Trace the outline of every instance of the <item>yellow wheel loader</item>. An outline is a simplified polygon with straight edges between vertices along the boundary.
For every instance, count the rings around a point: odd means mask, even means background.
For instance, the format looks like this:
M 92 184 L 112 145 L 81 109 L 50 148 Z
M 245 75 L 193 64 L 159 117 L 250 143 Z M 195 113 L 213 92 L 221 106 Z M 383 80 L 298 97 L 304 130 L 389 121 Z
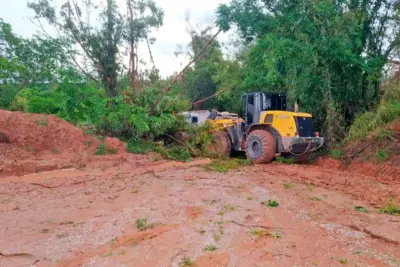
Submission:
M 213 143 L 210 147 L 211 152 L 216 152 L 222 154 L 229 155 L 231 151 L 245 151 L 248 158 L 257 163 L 270 163 L 277 155 L 293 155 L 299 161 L 303 161 L 311 153 L 322 147 L 324 139 L 320 137 L 318 133 L 313 132 L 312 114 L 287 111 L 287 99 L 286 94 L 255 92 L 242 96 L 243 111 L 242 118 L 221 115 L 209 117 L 216 131 L 214 135 Z

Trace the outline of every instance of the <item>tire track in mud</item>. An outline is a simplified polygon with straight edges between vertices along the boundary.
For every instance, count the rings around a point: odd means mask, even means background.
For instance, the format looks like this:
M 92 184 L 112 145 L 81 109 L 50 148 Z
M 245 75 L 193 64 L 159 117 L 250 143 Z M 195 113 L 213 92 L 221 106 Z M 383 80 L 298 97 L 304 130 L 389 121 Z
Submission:
M 333 182 L 332 174 L 341 173 L 322 169 L 315 173 L 313 167 L 277 165 L 253 166 L 222 174 L 189 167 L 209 163 L 209 161 L 195 163 L 163 163 L 143 168 L 121 169 L 109 169 L 88 185 L 95 191 L 85 195 L 86 185 L 74 188 L 74 180 L 67 176 L 60 180 L 51 180 L 58 184 L 63 182 L 66 187 L 61 189 L 69 193 L 69 186 L 73 189 L 71 199 L 75 198 L 74 206 L 79 207 L 84 203 L 74 197 L 81 195 L 96 204 L 76 213 L 77 219 L 70 216 L 58 219 L 88 222 L 88 218 L 97 218 L 96 211 L 104 208 L 105 218 L 96 223 L 96 229 L 90 235 L 98 232 L 97 227 L 102 230 L 98 238 L 91 239 L 87 234 L 83 243 L 76 246 L 65 242 L 69 247 L 59 259 L 51 257 L 48 262 L 42 260 L 50 266 L 69 267 L 86 265 L 93 266 L 117 266 L 117 263 L 125 263 L 129 266 L 160 266 L 177 266 L 185 256 L 192 257 L 194 266 L 219 266 L 237 261 L 237 267 L 247 267 L 260 261 L 277 266 L 291 266 L 295 263 L 302 265 L 317 259 L 327 262 L 330 254 L 370 263 L 366 256 L 352 255 L 352 249 L 360 249 L 354 245 L 375 248 L 379 253 L 375 257 L 379 258 L 385 249 L 392 248 L 389 254 L 400 255 L 394 244 L 378 240 L 369 234 L 362 235 L 350 229 L 343 222 L 354 223 L 350 219 L 368 219 L 377 224 L 382 222 L 381 218 L 367 218 L 367 214 L 358 214 L 349 210 L 344 211 L 340 205 L 329 206 L 336 198 L 329 196 L 329 201 L 311 202 L 306 184 L 307 173 L 310 169 L 310 179 L 325 179 Z M 265 227 L 275 229 L 282 227 L 298 227 L 288 230 L 279 240 L 253 237 L 247 228 L 250 226 L 256 229 Z M 149 212 L 151 220 L 162 224 L 150 230 L 139 232 L 132 228 L 132 223 L 139 216 L 147 216 Z M 213 241 L 213 232 L 217 231 L 217 221 L 223 221 L 224 231 L 216 252 L 204 252 L 204 246 Z M 273 209 L 260 205 L 260 201 L 266 200 L 272 197 L 280 202 L 279 208 Z M 60 190 L 34 185 L 49 197 L 43 200 L 53 199 Z M 235 209 L 225 214 L 223 218 L 218 214 L 224 205 L 232 204 Z M 39 182 L 47 186 L 50 181 L 35 180 L 31 177 L 17 186 L 22 187 L 29 183 Z M 144 188 L 132 193 L 129 188 L 141 183 L 138 181 L 145 181 Z M 285 190 L 282 183 L 298 181 L 291 190 Z M 128 208 L 129 216 L 125 221 L 113 214 L 124 214 L 124 208 Z M 43 237 L 53 243 L 42 243 L 43 248 L 49 248 L 58 244 L 54 240 Z M 197 231 L 203 226 L 207 231 L 205 238 Z M 103 226 L 119 220 L 121 224 L 115 224 L 112 229 Z M 32 251 L 33 255 L 50 255 L 40 251 Z M 142 257 L 154 257 L 151 265 Z M 372 224 L 368 223 L 359 229 L 370 229 Z M 114 251 L 113 257 L 106 259 L 105 254 Z M 75 228 L 80 234 L 89 228 Z M 50 256 L 56 255 L 59 250 L 53 249 Z M 78 177 L 89 181 L 93 176 Z M 144 211 L 132 209 L 143 205 Z M 133 243 L 138 243 L 139 247 L 128 248 Z M 30 214 L 27 208 L 19 214 Z M 64 210 L 64 205 L 58 205 L 57 210 Z M 127 250 L 127 255 L 118 254 L 122 250 Z M 40 205 L 39 198 L 32 205 Z M 119 229 L 132 229 L 127 231 L 116 231 Z M 310 249 L 320 251 L 317 255 Z M 16 211 L 7 211 L 12 216 Z M 232 219 L 240 223 L 229 223 Z M 329 191 L 321 188 L 322 193 Z M 38 227 L 36 222 L 31 228 Z M 350 176 L 341 172 L 342 176 Z M 164 218 L 164 213 L 170 216 Z M 190 238 L 184 238 L 188 233 Z M 333 246 L 332 250 L 325 248 Z M 315 246 L 316 242 L 322 247 Z M 290 246 L 296 244 L 297 248 Z
M 201 159 L 197 160 L 183 163 L 184 162 L 167 162 L 159 164 L 152 164 L 146 167 L 140 167 L 129 169 L 119 170 L 118 168 L 114 168 L 105 171 L 101 170 L 89 170 L 67 169 L 38 173 L 30 174 L 18 177 L 9 177 L 0 179 L 0 184 L 9 183 L 18 183 L 23 182 L 33 184 L 38 181 L 46 180 L 50 180 L 64 178 L 80 177 L 87 176 L 93 176 L 100 177 L 107 176 L 128 174 L 135 175 L 140 175 L 153 172 L 166 170 L 171 168 L 175 168 L 190 167 L 204 165 L 208 164 L 212 161 L 208 159 Z M 38 186 L 43 186 L 43 183 Z M 63 186 L 64 184 L 58 185 Z
M 123 236 L 118 238 L 114 241 L 112 245 L 105 245 L 98 247 L 94 249 L 83 251 L 81 255 L 64 260 L 56 265 L 58 267 L 72 267 L 81 266 L 89 259 L 98 256 L 100 256 L 108 252 L 116 249 L 134 244 L 138 244 L 143 241 L 155 238 L 178 227 L 175 225 L 163 225 L 141 232 L 136 232 L 129 233 Z
M 291 165 L 271 164 L 266 167 L 260 166 L 256 166 L 257 170 L 277 176 L 287 176 L 296 181 L 317 186 L 318 186 L 345 193 L 351 196 L 355 199 L 369 202 L 373 206 L 378 207 L 383 204 L 391 198 L 394 198 L 400 201 L 400 177 L 393 177 L 390 179 L 378 178 L 346 171 L 333 170 L 311 165 Z

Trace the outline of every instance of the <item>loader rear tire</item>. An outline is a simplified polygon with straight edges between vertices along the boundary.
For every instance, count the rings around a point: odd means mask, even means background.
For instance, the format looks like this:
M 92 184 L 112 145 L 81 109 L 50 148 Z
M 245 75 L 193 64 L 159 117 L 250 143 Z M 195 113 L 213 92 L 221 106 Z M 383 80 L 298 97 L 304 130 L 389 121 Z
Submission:
M 232 144 L 229 136 L 227 132 L 223 132 L 222 131 L 218 132 L 215 132 L 212 137 L 212 141 L 208 147 L 208 152 L 212 154 L 216 154 L 222 156 L 229 156 L 231 152 L 232 148 Z
M 246 153 L 247 157 L 257 164 L 261 164 L 270 163 L 274 159 L 275 155 L 276 146 L 275 139 L 272 134 L 265 130 L 256 130 L 251 132 L 248 137 L 246 143 Z

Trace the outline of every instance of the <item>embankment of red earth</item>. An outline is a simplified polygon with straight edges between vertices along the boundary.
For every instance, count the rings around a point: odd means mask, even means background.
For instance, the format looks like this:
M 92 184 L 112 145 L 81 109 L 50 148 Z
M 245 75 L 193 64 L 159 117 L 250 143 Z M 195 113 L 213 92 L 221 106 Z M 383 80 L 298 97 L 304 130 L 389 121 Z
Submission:
M 374 132 L 371 132 L 367 140 L 348 143 L 344 148 L 341 161 L 328 158 L 320 159 L 316 162 L 317 165 L 326 168 L 346 170 L 347 171 L 375 177 L 383 182 L 388 181 L 400 181 L 400 117 L 387 125 L 384 130 L 391 134 L 381 140 L 372 137 L 378 135 Z
M 98 140 L 94 137 L 86 135 L 83 130 L 53 115 L 33 114 L 0 110 L 0 177 L 15 175 L 20 176 L 25 174 L 59 169 L 88 167 L 99 168 L 106 168 L 122 164 L 133 166 L 145 164 L 151 160 L 149 156 L 133 155 L 126 152 L 125 145 L 115 138 L 106 138 L 102 141 Z M 108 149 L 109 148 L 118 155 L 95 156 L 95 153 L 98 147 L 103 141 Z
M 354 174 L 352 180 L 347 179 L 345 180 L 341 179 L 340 175 L 335 176 L 338 181 L 334 182 L 328 177 L 315 180 L 317 184 L 324 183 L 328 186 L 345 185 L 341 189 L 353 195 L 359 199 L 369 200 L 373 204 L 379 205 L 391 198 L 393 198 L 400 202 L 400 118 L 385 126 L 385 130 L 390 131 L 390 136 L 382 140 L 373 139 L 374 133 L 370 134 L 369 138 L 365 141 L 352 142 L 345 145 L 343 149 L 341 159 L 339 160 L 327 157 L 318 159 L 314 164 L 322 169 L 329 169 L 333 171 L 345 171 Z M 312 174 L 312 168 L 308 171 Z

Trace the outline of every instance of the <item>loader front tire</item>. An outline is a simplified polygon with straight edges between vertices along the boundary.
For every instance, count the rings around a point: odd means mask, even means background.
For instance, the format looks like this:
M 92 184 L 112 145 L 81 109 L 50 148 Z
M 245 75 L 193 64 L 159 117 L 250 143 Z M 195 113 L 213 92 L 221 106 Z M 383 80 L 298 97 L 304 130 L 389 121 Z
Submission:
M 255 130 L 249 134 L 246 143 L 246 154 L 249 159 L 258 164 L 263 164 L 272 162 L 275 156 L 275 152 L 276 148 L 275 139 L 268 131 L 264 130 Z
M 217 132 L 213 133 L 212 140 L 209 146 L 208 147 L 208 152 L 215 155 L 224 156 L 229 156 L 231 152 L 232 148 L 232 146 L 230 138 L 227 132 L 225 132 L 219 131 L 221 132 Z

